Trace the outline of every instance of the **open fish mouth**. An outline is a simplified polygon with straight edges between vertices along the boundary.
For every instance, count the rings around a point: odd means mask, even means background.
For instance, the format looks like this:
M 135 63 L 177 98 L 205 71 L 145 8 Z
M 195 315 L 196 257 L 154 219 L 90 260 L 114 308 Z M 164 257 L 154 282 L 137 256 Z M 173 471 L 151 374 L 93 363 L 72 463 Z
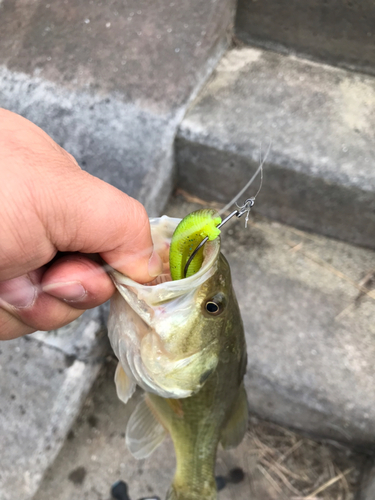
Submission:
M 170 244 L 174 231 L 181 219 L 173 218 L 163 216 L 160 218 L 151 218 L 150 222 L 152 238 L 154 243 L 154 248 L 160 256 L 163 262 L 163 273 L 149 283 L 140 284 L 128 278 L 116 271 L 112 271 L 111 274 L 115 285 L 121 294 L 126 293 L 125 299 L 127 300 L 128 295 L 125 290 L 130 289 L 142 300 L 151 306 L 155 306 L 163 302 L 171 300 L 185 294 L 194 289 L 206 281 L 209 277 L 213 275 L 217 267 L 217 259 L 220 252 L 220 239 L 218 238 L 206 244 L 204 248 L 204 259 L 200 270 L 194 275 L 182 280 L 172 281 L 169 269 L 169 252 Z
M 199 390 L 202 385 L 201 374 L 213 370 L 217 363 L 216 349 L 212 342 L 203 340 L 199 345 L 189 346 L 188 338 L 190 330 L 200 328 L 201 304 L 205 283 L 217 272 L 220 252 L 220 238 L 208 242 L 204 248 L 204 259 L 200 270 L 192 276 L 179 280 L 172 281 L 169 270 L 169 249 L 172 236 L 180 219 L 164 217 L 150 219 L 151 231 L 155 249 L 163 260 L 163 273 L 150 283 L 140 284 L 114 270 L 110 273 L 118 292 L 111 300 L 111 308 L 108 324 L 110 342 L 118 358 L 125 373 L 131 382 L 129 392 L 133 391 L 136 383 L 147 391 L 163 397 L 181 398 L 190 396 Z

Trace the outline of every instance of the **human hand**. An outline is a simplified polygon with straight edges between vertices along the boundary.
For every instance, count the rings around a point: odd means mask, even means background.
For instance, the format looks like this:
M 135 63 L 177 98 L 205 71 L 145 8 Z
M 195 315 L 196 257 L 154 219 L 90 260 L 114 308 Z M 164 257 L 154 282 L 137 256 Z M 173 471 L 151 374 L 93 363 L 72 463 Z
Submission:
M 144 207 L 138 202 L 112 186 L 80 169 L 73 157 L 55 143 L 47 134 L 27 120 L 11 112 L 0 109 L 0 340 L 10 339 L 39 330 L 51 330 L 69 323 L 82 314 L 85 309 L 94 307 L 108 300 L 114 291 L 114 285 L 101 265 L 83 254 L 98 254 L 107 263 L 133 279 L 142 283 L 150 281 L 161 272 L 161 259 L 153 250 L 148 218 Z M 70 252 L 52 261 L 58 252 Z

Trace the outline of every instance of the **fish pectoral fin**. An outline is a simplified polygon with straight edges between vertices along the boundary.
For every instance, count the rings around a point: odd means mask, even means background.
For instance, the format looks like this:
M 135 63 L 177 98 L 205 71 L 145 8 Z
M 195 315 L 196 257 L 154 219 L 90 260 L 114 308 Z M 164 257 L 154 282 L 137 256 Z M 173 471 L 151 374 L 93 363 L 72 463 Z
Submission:
M 130 398 L 133 394 L 135 390 L 136 386 L 135 382 L 129 378 L 122 367 L 120 363 L 118 363 L 115 373 L 115 381 L 116 389 L 118 397 L 122 402 L 127 403 Z
M 248 405 L 246 392 L 242 383 L 238 391 L 237 396 L 226 424 L 221 433 L 221 437 L 220 441 L 224 449 L 234 448 L 240 444 L 247 430 L 248 422 Z
M 162 442 L 166 435 L 166 431 L 164 428 L 156 419 L 144 398 L 137 406 L 129 419 L 126 430 L 126 443 L 129 450 L 135 458 L 140 459 L 148 457 Z

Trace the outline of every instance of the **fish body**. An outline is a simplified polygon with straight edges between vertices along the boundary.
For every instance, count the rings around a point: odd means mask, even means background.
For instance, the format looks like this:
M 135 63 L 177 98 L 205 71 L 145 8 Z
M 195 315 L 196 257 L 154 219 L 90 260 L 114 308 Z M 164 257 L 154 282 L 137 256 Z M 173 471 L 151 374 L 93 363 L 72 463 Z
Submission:
M 112 301 L 109 322 L 110 341 L 120 362 L 116 374 L 116 385 L 120 399 L 126 402 L 137 384 L 145 389 L 146 395 L 129 419 L 126 431 L 126 441 L 131 452 L 138 458 L 145 458 L 157 447 L 168 432 L 172 436 L 176 455 L 176 474 L 167 495 L 167 500 L 214 500 L 217 496 L 214 471 L 217 448 L 220 441 L 225 448 L 237 446 L 246 432 L 248 413 L 243 381 L 246 368 L 246 349 L 243 326 L 236 298 L 232 287 L 229 264 L 220 253 L 220 238 L 210 241 L 205 245 L 203 265 L 195 274 L 185 279 L 171 281 L 169 270 L 169 248 L 172 235 L 179 220 L 164 217 L 150 220 L 154 243 L 165 264 L 165 273 L 149 285 L 140 285 L 116 272 L 112 275 L 118 291 Z

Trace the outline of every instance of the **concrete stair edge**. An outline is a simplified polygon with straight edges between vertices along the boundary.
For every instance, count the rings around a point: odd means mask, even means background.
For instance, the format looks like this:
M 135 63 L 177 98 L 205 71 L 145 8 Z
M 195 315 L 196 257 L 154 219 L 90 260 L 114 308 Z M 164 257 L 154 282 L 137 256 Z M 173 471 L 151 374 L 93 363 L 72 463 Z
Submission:
M 272 142 L 265 168 L 265 180 L 255 209 L 265 215 L 285 223 L 370 248 L 375 248 L 375 170 L 371 167 L 375 162 L 374 150 L 375 140 L 373 132 L 375 125 L 371 110 L 375 111 L 375 78 L 350 72 L 300 59 L 251 48 L 229 50 L 217 67 L 209 82 L 190 108 L 180 126 L 175 145 L 175 152 L 178 176 L 177 186 L 205 200 L 226 204 L 245 184 L 259 164 L 259 150 L 262 145 L 264 155 L 270 135 Z M 344 106 L 346 96 L 348 109 L 352 106 L 351 99 L 358 100 L 351 118 Z M 276 95 L 280 103 L 278 107 L 275 102 Z

